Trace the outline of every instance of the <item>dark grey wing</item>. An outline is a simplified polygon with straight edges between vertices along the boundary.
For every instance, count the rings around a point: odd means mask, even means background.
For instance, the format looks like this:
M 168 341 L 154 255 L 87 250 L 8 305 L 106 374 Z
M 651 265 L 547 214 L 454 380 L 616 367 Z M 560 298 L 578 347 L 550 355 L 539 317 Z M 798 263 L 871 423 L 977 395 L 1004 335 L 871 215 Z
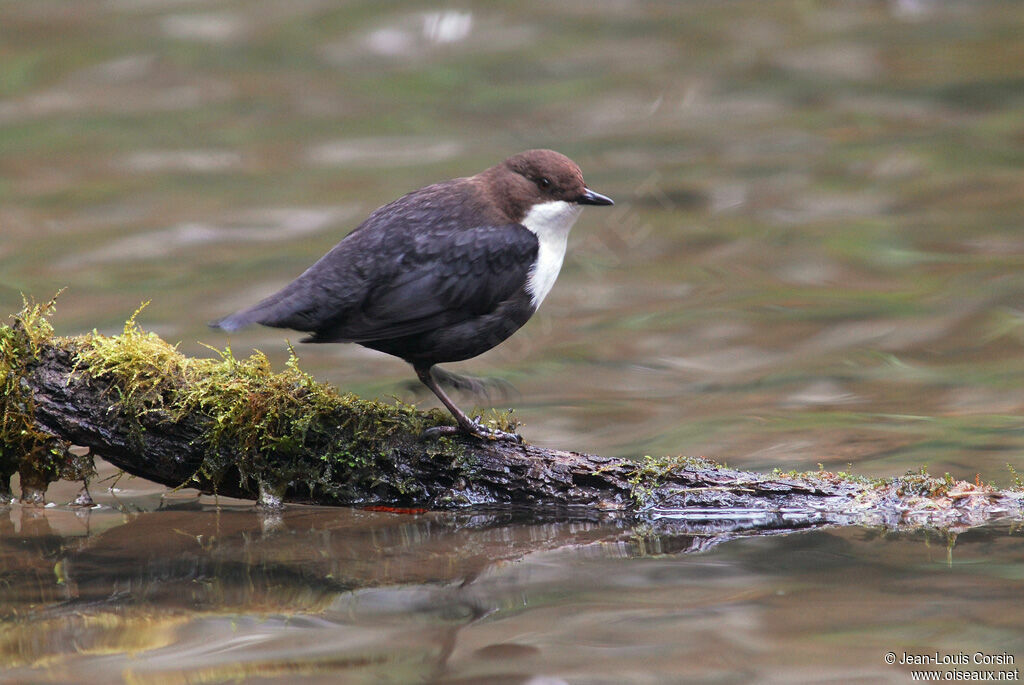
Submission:
M 390 245 L 383 251 L 394 255 L 385 274 L 379 268 L 359 306 L 347 308 L 333 317 L 318 322 L 311 340 L 317 342 L 349 341 L 356 342 L 390 339 L 445 327 L 491 312 L 522 289 L 537 255 L 538 243 L 536 236 L 522 225 L 513 224 L 497 226 L 481 226 L 454 231 L 450 225 L 393 237 L 404 242 L 402 246 Z
M 485 217 L 494 215 L 474 185 L 463 178 L 419 189 L 379 209 L 294 281 L 259 303 L 211 324 L 229 331 L 254 323 L 311 332 L 316 342 L 381 340 L 426 331 L 493 310 L 500 302 L 513 296 L 524 284 L 538 253 L 538 238 L 521 224 L 491 224 Z
M 368 220 L 286 287 L 258 303 L 210 325 L 232 331 L 253 323 L 314 333 L 311 341 L 320 342 L 380 340 L 423 332 L 488 312 L 517 292 L 525 282 L 538 250 L 537 237 L 519 224 L 457 228 L 449 220 L 409 230 L 414 221 L 372 226 Z

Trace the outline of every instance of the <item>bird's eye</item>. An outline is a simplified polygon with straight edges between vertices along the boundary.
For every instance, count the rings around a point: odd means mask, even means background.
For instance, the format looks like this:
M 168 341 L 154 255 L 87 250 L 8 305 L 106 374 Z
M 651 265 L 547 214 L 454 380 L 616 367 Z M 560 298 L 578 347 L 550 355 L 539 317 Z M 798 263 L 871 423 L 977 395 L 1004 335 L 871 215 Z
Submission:
M 543 189 L 550 187 L 551 183 L 549 179 L 545 177 L 541 177 L 537 182 L 538 186 Z

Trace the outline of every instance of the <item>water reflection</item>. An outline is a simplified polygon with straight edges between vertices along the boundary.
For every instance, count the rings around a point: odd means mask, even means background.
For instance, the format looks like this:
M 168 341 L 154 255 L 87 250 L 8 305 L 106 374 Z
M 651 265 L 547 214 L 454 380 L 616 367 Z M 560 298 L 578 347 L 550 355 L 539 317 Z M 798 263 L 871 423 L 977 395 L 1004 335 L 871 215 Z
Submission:
M 641 539 L 624 523 L 528 517 L 524 513 L 432 514 L 412 516 L 339 509 L 293 507 L 275 516 L 257 512 L 248 506 L 215 507 L 194 502 L 123 515 L 102 508 L 99 512 L 16 507 L 0 521 L 5 582 L 0 590 L 1 619 L 6 625 L 0 651 L 8 665 L 29 667 L 115 652 L 157 652 L 145 665 L 158 671 L 184 659 L 200 672 L 207 667 L 219 673 L 241 652 L 269 665 L 255 670 L 268 675 L 309 658 L 327 670 L 396 661 L 391 649 L 380 645 L 380 632 L 401 623 L 419 647 L 442 665 L 454 630 L 501 610 L 508 600 L 473 588 L 496 569 L 545 550 L 585 549 L 584 558 L 627 558 L 674 546 L 693 547 L 694 538 L 685 536 L 671 543 Z M 356 645 L 366 643 L 367 654 L 320 663 L 329 650 L 320 639 L 301 649 L 298 634 L 344 625 L 337 644 L 353 651 L 351 629 L 361 634 Z M 76 537 L 57 533 L 72 515 L 87 532 Z M 89 519 L 96 515 L 109 529 L 90 533 Z M 234 623 L 230 637 L 206 633 Z M 159 651 L 176 644 L 169 660 L 160 658 Z M 491 648 L 487 658 L 495 660 L 504 648 Z M 110 526 L 113 516 L 123 516 L 124 522 Z
M 206 499 L 170 504 L 154 511 L 119 512 L 107 506 L 85 513 L 63 508 L 13 508 L 0 519 L 2 658 L 14 680 L 99 682 L 118 672 L 138 682 L 190 682 L 244 677 L 351 678 L 345 682 L 380 682 L 379 678 L 455 681 L 477 674 L 486 682 L 519 682 L 544 673 L 578 674 L 586 682 L 602 682 L 602 667 L 626 680 L 645 674 L 744 677 L 773 666 L 772 645 L 808 630 L 847 637 L 874 633 L 879 625 L 926 621 L 926 606 L 937 601 L 957 611 L 986 607 L 971 620 L 992 626 L 978 644 L 1020 646 L 1016 612 L 1006 613 L 1021 584 L 1015 569 L 1024 559 L 1024 543 L 1012 530 L 996 525 L 963 533 L 932 531 L 896 533 L 862 529 L 809 529 L 743 539 L 743 533 L 705 534 L 672 527 L 635 526 L 620 520 L 581 520 L 559 515 L 525 517 L 512 511 L 402 515 L 346 509 L 292 507 L 273 517 L 243 505 L 215 507 Z M 813 619 L 795 614 L 792 596 L 842 613 Z M 869 640 L 874 649 L 919 633 L 919 627 L 907 632 Z M 802 649 L 811 656 L 829 644 L 818 640 Z M 700 648 L 709 657 L 689 661 Z M 557 644 L 573 645 L 559 656 Z
M 517 560 L 530 553 L 575 546 L 596 545 L 601 554 L 622 558 L 703 548 L 693 535 L 657 536 L 647 529 L 643 535 L 623 520 L 594 521 L 544 513 L 506 511 L 404 515 L 345 509 L 292 507 L 280 513 L 256 512 L 251 506 L 215 507 L 196 502 L 123 515 L 124 522 L 97 533 L 88 532 L 91 516 L 112 518 L 113 512 L 70 511 L 16 506 L 11 517 L 0 517 L 5 554 L 12 561 L 4 566 L 23 570 L 10 576 L 0 605 L 8 618 L 40 615 L 29 609 L 43 604 L 58 612 L 144 602 L 172 610 L 320 611 L 340 593 L 362 588 L 412 584 L 465 584 L 497 564 Z M 86 535 L 70 537 L 53 531 L 50 521 L 74 516 L 86 528 Z

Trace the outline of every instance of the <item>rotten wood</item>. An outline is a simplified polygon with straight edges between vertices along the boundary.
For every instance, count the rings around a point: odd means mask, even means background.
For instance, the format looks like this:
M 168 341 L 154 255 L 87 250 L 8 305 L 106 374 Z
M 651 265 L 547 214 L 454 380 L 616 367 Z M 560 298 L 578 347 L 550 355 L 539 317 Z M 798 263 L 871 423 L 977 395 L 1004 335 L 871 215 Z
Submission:
M 373 479 L 334 467 L 328 481 L 311 485 L 300 477 L 305 471 L 323 473 L 322 455 L 312 450 L 289 455 L 287 465 L 276 463 L 271 455 L 258 477 L 243 477 L 241 472 L 204 473 L 203 465 L 210 455 L 209 436 L 211 417 L 199 410 L 179 416 L 159 411 L 132 413 L 118 398 L 116 383 L 108 377 L 90 375 L 77 366 L 76 339 L 55 338 L 39 343 L 35 358 L 25 366 L 22 384 L 31 391 L 34 427 L 67 445 L 83 446 L 129 473 L 173 488 L 185 485 L 203 491 L 273 503 L 277 501 L 341 505 L 395 505 L 442 509 L 514 505 L 609 514 L 651 521 L 688 521 L 725 529 L 748 528 L 777 529 L 803 525 L 846 524 L 970 526 L 1000 518 L 1021 516 L 1021 493 L 958 481 L 947 481 L 918 474 L 877 481 L 841 477 L 827 472 L 796 475 L 767 474 L 732 469 L 695 459 L 637 460 L 596 456 L 529 445 L 458 437 L 442 451 L 412 433 L 389 436 L 388 458 L 373 461 Z M 338 441 L 353 439 L 339 427 Z

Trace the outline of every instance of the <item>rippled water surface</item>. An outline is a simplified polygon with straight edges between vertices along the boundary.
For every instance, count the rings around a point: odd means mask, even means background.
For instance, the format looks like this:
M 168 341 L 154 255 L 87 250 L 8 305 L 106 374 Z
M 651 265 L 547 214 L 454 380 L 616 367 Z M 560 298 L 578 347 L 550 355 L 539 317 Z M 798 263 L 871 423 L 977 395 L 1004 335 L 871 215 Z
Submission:
M 518 390 L 508 399 L 532 442 L 605 454 L 700 454 L 749 469 L 833 469 L 875 476 L 919 468 L 1008 485 L 1024 463 L 1024 11 L 1013 1 L 341 3 L 321 1 L 38 0 L 0 3 L 0 306 L 13 313 L 26 293 L 42 300 L 65 286 L 54 322 L 58 333 L 113 332 L 145 300 L 140 322 L 194 354 L 210 354 L 200 343 L 264 351 L 281 365 L 289 333 L 263 329 L 224 335 L 204 323 L 267 294 L 301 272 L 374 208 L 417 186 L 477 171 L 528 147 L 555 147 L 580 162 L 590 186 L 617 199 L 614 209 L 587 208 L 573 232 L 561 278 L 532 322 L 498 349 L 452 369 L 503 378 Z M 270 519 L 239 503 L 219 503 L 125 479 L 96 485 L 99 508 L 81 513 L 64 506 L 74 488 L 51 490 L 52 508 L 12 507 L 0 516 L 0 677 L 12 682 L 220 682 L 230 680 L 336 682 L 905 682 L 909 668 L 884 664 L 885 652 L 1024 654 L 1024 623 L 1019 615 L 1024 549 L 1010 524 L 958 533 L 827 529 L 730 540 L 712 533 L 524 512 L 402 515 L 298 506 Z M 306 370 L 364 395 L 415 399 L 406 365 L 352 345 L 298 348 Z
M 279 516 L 261 515 L 245 504 L 213 503 L 179 494 L 154 511 L 155 496 L 131 489 L 131 483 L 94 511 L 16 508 L 2 528 L 4 583 L 0 593 L 4 630 L 0 638 L 5 682 L 85 682 L 179 683 L 251 680 L 256 682 L 439 683 L 905 682 L 911 667 L 885 665 L 885 654 L 1021 654 L 1024 643 L 1019 609 L 1024 539 L 1006 524 L 961 533 L 920 532 L 892 533 L 860 528 L 809 530 L 757 537 L 632 526 L 612 520 L 568 520 L 535 512 L 432 513 L 413 516 L 329 508 L 291 507 Z

